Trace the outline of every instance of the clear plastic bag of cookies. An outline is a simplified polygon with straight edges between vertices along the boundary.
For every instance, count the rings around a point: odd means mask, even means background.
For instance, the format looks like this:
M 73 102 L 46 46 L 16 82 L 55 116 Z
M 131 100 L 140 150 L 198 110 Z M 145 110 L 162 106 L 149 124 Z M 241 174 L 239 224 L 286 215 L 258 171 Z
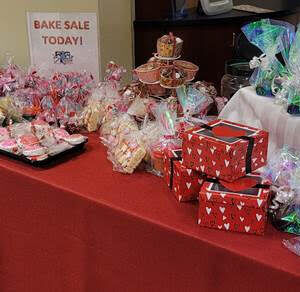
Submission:
M 137 167 L 141 164 L 146 154 L 146 150 L 140 139 L 139 130 L 136 130 L 124 135 L 118 139 L 116 145 L 110 144 L 108 150 L 108 158 L 113 164 L 113 169 L 116 171 L 128 174 L 132 174 Z
M 106 145 L 108 148 L 110 144 L 115 145 L 117 144 L 119 140 L 122 140 L 122 137 L 132 132 L 136 132 L 139 129 L 137 123 L 134 118 L 129 115 L 125 113 L 117 113 L 113 111 L 112 110 L 111 115 L 111 116 L 104 121 L 100 129 L 100 138 L 104 145 Z

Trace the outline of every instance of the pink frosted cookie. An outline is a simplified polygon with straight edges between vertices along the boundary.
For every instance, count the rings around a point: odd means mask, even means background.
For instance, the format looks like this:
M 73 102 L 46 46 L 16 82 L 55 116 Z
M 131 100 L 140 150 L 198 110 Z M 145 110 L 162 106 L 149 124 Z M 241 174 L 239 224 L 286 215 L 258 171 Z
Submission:
M 64 138 L 65 141 L 72 145 L 77 145 L 83 143 L 87 138 L 85 136 L 78 134 L 73 134 L 68 137 Z
M 29 145 L 24 147 L 23 150 L 23 154 L 26 156 L 37 156 L 44 155 L 45 153 L 45 148 L 37 144 L 35 145 Z
M 48 158 L 48 155 L 46 154 L 42 154 L 44 155 L 32 156 L 28 156 L 27 158 L 32 161 L 42 161 Z
M 66 142 L 60 142 L 60 143 L 53 145 L 52 146 L 48 148 L 48 155 L 53 156 L 65 151 L 73 147 L 73 146 L 69 144 Z
M 8 130 L 6 128 L 2 127 L 0 127 L 0 136 L 2 136 L 9 135 Z
M 3 140 L 9 139 L 9 133 L 7 129 L 3 127 L 0 127 L 0 142 L 5 141 Z
M 3 141 L 0 144 L 0 149 L 8 152 L 14 153 L 18 153 L 18 147 L 17 143 L 15 139 L 7 139 Z
M 54 135 L 57 140 L 64 140 L 64 139 L 69 137 L 70 135 L 67 131 L 61 128 L 55 128 L 53 131 Z
M 35 145 L 39 143 L 39 141 L 37 137 L 35 135 L 31 134 L 25 134 L 21 136 L 17 139 L 18 144 L 23 147 L 28 146 Z

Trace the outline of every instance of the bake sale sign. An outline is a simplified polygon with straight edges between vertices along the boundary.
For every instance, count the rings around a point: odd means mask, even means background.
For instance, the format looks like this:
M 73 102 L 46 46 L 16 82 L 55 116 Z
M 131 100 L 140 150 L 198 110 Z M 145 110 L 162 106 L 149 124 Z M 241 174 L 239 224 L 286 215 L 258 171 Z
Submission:
M 31 63 L 49 74 L 56 72 L 67 72 L 74 71 L 81 72 L 86 71 L 91 73 L 98 82 L 99 78 L 99 69 L 98 30 L 97 17 L 96 13 L 51 13 L 27 12 L 28 32 Z

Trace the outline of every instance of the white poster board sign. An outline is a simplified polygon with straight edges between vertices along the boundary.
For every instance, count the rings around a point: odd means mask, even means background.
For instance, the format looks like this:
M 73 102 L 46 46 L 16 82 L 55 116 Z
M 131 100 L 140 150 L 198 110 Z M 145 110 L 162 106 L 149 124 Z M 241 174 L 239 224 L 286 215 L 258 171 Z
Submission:
M 29 43 L 31 60 L 31 64 L 40 67 L 42 71 L 51 74 L 55 72 L 67 72 L 74 71 L 81 72 L 86 71 L 92 73 L 97 82 L 99 79 L 99 65 L 98 34 L 97 13 L 51 13 L 29 12 L 28 11 L 27 15 Z

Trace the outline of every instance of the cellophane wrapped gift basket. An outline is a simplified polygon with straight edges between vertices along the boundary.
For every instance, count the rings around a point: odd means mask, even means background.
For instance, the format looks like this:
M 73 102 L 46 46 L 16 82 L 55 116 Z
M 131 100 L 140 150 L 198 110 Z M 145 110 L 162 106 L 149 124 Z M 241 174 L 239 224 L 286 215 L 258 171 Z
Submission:
M 278 60 L 278 56 L 281 52 L 286 57 L 290 45 L 293 40 L 294 32 L 294 27 L 286 22 L 278 21 L 268 19 L 264 19 L 259 21 L 251 23 L 242 27 L 242 31 L 250 42 L 262 51 L 262 55 L 258 57 L 254 57 L 250 64 L 250 68 L 256 68 L 250 79 L 250 84 L 254 85 L 258 95 L 269 96 L 273 96 L 272 87 L 272 83 L 275 77 L 284 77 L 287 73 L 285 66 Z

